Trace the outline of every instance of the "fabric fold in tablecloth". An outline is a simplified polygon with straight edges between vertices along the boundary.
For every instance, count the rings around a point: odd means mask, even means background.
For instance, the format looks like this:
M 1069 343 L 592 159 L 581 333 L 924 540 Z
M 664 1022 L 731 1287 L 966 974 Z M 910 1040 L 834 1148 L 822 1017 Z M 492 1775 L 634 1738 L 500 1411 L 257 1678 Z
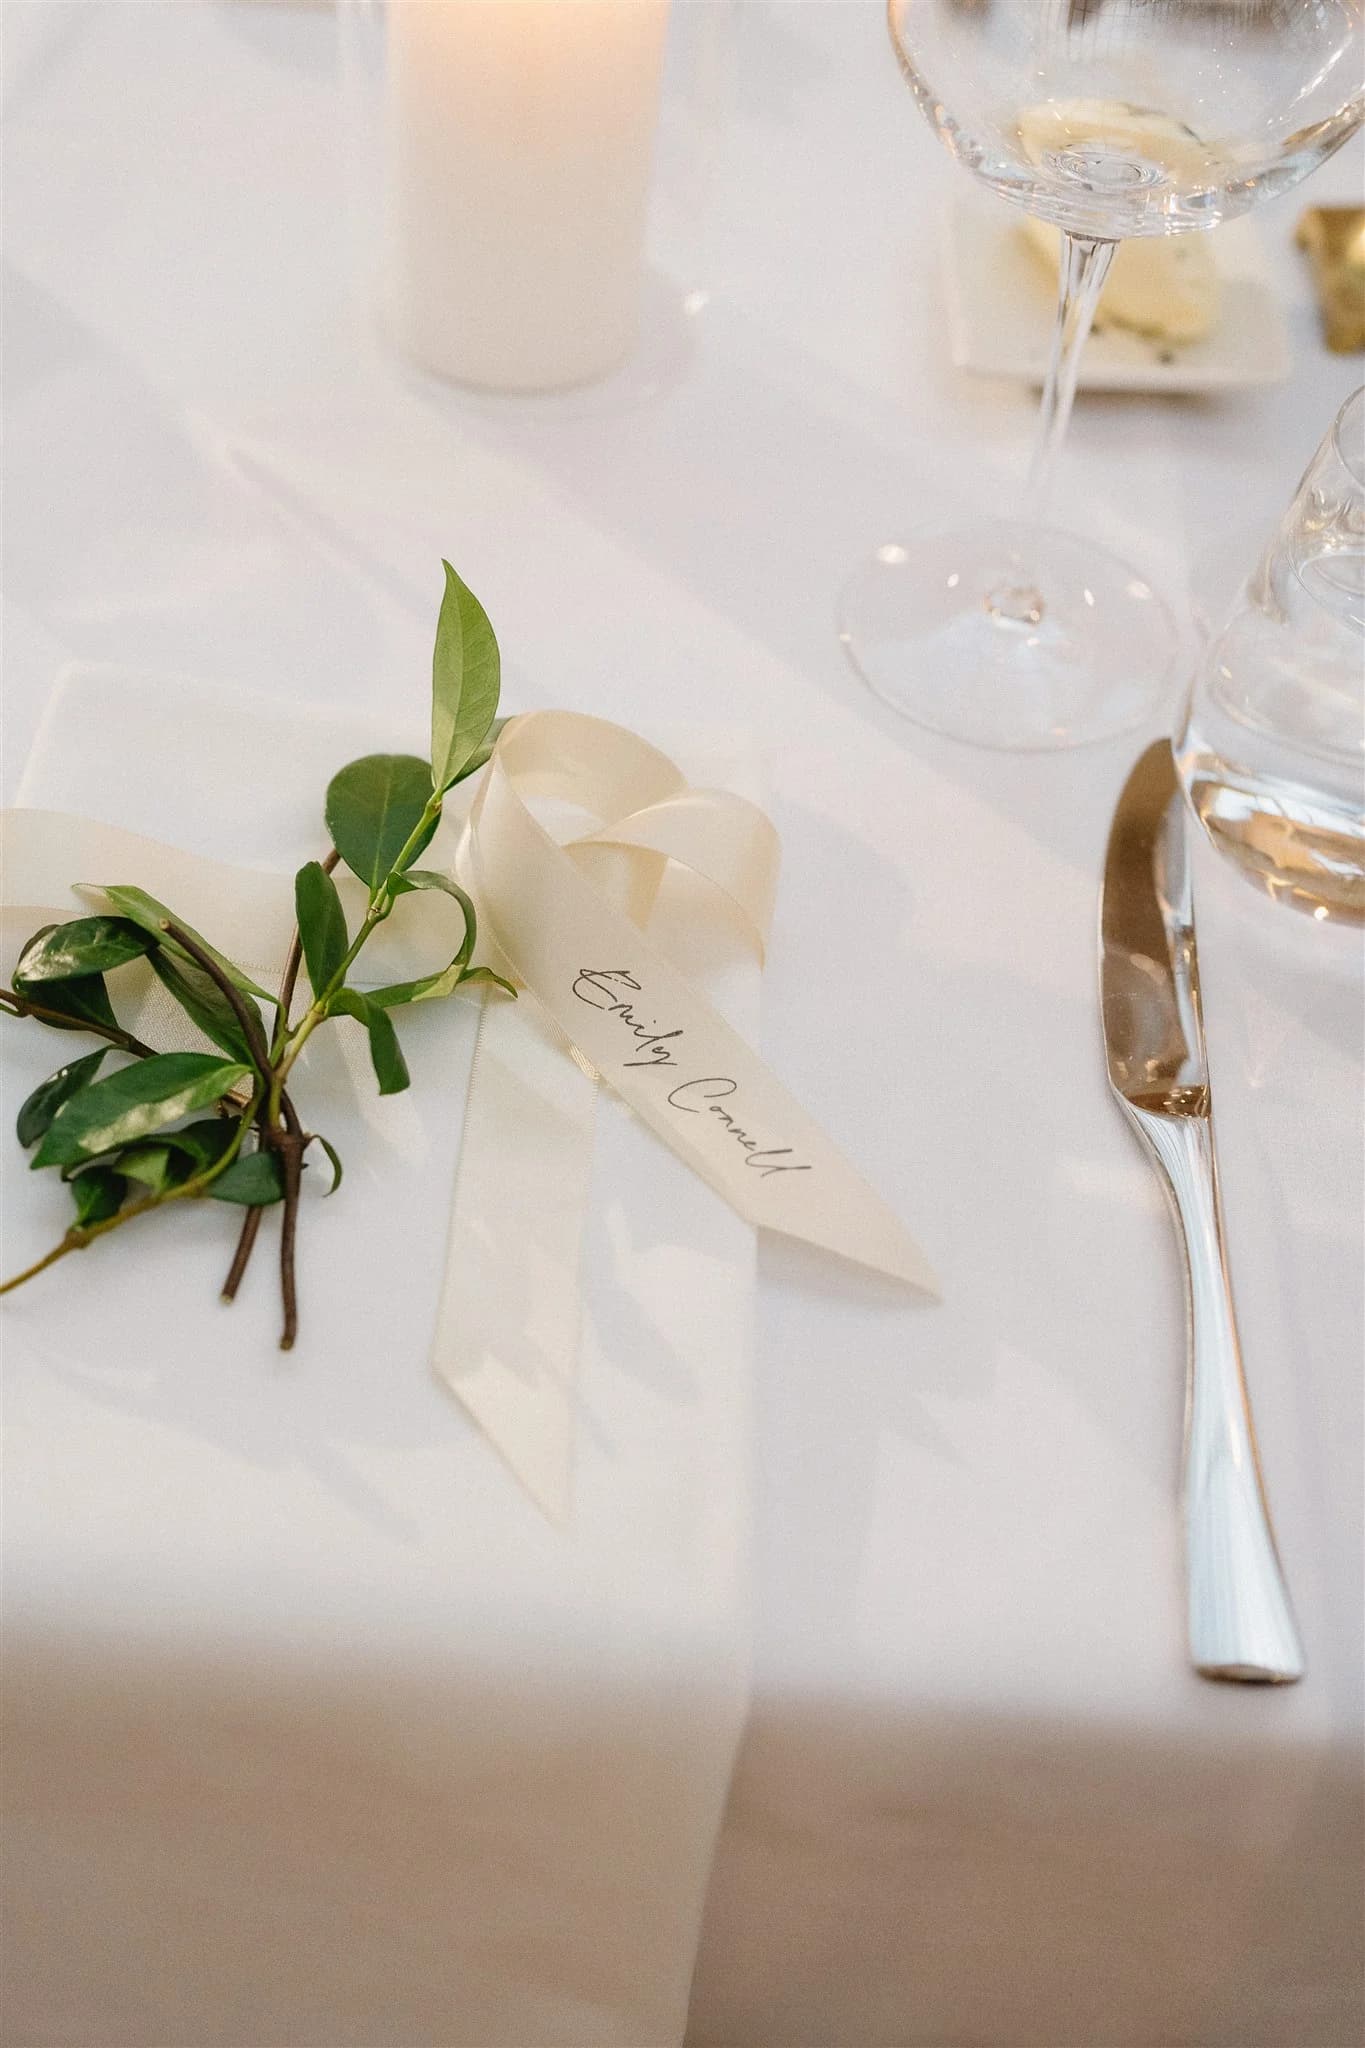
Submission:
M 288 1362 L 277 1354 L 269 1224 L 237 1306 L 216 1301 L 235 1231 L 214 1205 L 147 1223 L 68 1262 L 4 1306 L 10 1420 L 6 1587 L 11 1855 L 26 1875 L 10 1934 L 26 1960 L 7 2001 L 15 2037 L 222 2043 L 308 2042 L 445 2041 L 477 2048 L 648 2048 L 681 2040 L 700 1909 L 747 1694 L 747 1432 L 753 1234 L 615 1101 L 601 1100 L 585 1262 L 580 1441 L 574 1515 L 564 1531 L 549 1528 L 427 1366 L 477 1010 L 456 999 L 399 1020 L 414 1086 L 384 1103 L 336 1026 L 300 1064 L 298 1095 L 346 1159 L 346 1182 L 334 1202 L 308 1195 L 300 1233 L 302 1337 Z M 378 720 L 315 716 L 257 697 L 111 670 L 72 668 L 61 681 L 21 786 L 20 802 L 138 829 L 200 856 L 287 872 L 319 850 L 325 781 L 352 755 L 421 741 Z M 678 950 L 737 1027 L 753 1032 L 758 970 L 742 944 L 721 933 L 709 950 L 665 885 L 650 933 Z M 22 1264 L 61 1232 L 65 1196 L 3 1148 L 7 1266 Z M 7 1065 L 16 1099 L 71 1051 L 67 1039 L 6 1019 Z M 77 1934 L 57 1955 L 38 1927 L 55 1911 Z M 727 764 L 702 752 L 688 770 L 722 782 Z M 5 931 L 7 967 L 24 932 Z

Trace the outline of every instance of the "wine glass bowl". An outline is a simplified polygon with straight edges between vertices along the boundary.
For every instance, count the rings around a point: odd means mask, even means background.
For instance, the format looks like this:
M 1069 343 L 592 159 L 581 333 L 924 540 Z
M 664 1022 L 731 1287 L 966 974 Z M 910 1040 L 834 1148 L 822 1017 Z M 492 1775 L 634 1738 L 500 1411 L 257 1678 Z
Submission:
M 951 153 L 998 193 L 1071 233 L 1114 239 L 1210 227 L 1295 184 L 1329 155 L 1360 121 L 1365 94 L 1361 73 L 1361 0 L 1004 0 L 888 0 L 888 21 L 897 60 L 917 102 Z
M 1085 538 L 1053 531 L 1046 520 L 1056 457 L 1070 414 L 1081 350 L 1118 241 L 1209 228 L 1294 185 L 1336 149 L 1364 119 L 1362 0 L 886 0 L 895 56 L 917 102 L 951 155 L 1002 197 L 1062 232 L 1058 311 L 1035 451 L 1020 517 L 922 541 L 890 540 L 847 583 L 839 607 L 840 636 L 854 665 L 877 694 L 918 723 L 977 744 L 1029 750 L 1075 745 L 1132 728 L 1152 712 L 1169 682 L 1180 644 L 1170 615 L 1141 575 Z

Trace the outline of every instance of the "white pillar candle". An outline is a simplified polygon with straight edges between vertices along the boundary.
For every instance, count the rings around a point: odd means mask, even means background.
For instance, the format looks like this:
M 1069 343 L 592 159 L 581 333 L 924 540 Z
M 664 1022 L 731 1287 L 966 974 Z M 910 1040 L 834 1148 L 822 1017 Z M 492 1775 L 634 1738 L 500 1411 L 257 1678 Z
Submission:
M 494 390 L 544 390 L 584 383 L 611 370 L 630 350 L 635 337 L 667 0 L 390 0 L 388 114 L 389 312 L 396 341 L 422 365 L 458 381 Z

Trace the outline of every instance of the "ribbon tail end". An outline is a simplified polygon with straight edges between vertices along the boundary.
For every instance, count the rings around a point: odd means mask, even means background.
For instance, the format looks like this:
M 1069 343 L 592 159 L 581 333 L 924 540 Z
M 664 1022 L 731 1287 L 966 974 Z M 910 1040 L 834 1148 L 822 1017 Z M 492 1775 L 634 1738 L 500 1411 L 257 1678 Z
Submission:
M 941 1306 L 943 1301 L 942 1289 L 936 1275 L 923 1254 L 916 1245 L 908 1239 L 898 1258 L 882 1268 L 907 1285 L 924 1298 L 928 1305 Z
M 432 1362 L 435 1376 L 455 1399 L 542 1514 L 560 1532 L 567 1528 L 571 1518 L 573 1491 L 572 1420 L 567 1408 L 555 1402 L 532 1418 L 517 1412 L 518 1401 L 509 1399 L 505 1382 L 500 1393 L 495 1372 L 491 1386 L 485 1380 L 464 1384 L 458 1369 L 439 1359 Z

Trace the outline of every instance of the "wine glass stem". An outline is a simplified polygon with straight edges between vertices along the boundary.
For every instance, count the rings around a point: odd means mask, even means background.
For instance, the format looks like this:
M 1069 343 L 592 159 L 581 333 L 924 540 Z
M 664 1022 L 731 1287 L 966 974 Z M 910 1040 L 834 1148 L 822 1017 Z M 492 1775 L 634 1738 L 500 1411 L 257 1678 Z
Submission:
M 1021 523 L 1035 534 L 1046 523 L 1060 450 L 1072 411 L 1081 354 L 1093 321 L 1095 309 L 1117 246 L 1116 242 L 1064 233 L 1060 268 L 1057 312 L 1033 452 L 1021 506 Z M 1025 561 L 1018 562 L 1018 575 L 987 598 L 987 608 L 1001 620 L 1027 626 L 1038 625 L 1046 611 L 1045 595 L 1036 585 Z

